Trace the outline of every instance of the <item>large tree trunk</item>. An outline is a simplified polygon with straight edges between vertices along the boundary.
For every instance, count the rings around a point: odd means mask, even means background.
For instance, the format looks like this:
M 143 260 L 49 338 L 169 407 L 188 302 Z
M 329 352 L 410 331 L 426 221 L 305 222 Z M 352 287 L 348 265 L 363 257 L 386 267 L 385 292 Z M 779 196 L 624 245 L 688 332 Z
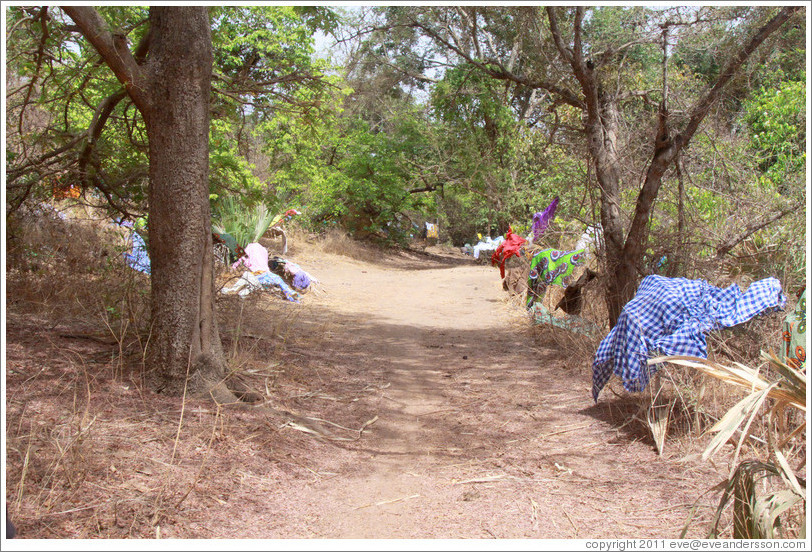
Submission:
M 171 392 L 181 392 L 188 372 L 193 389 L 202 390 L 215 384 L 222 378 L 225 364 L 214 311 L 213 252 L 208 191 L 209 101 L 212 65 L 212 46 L 207 9 L 194 7 L 152 7 L 149 21 L 152 29 L 150 88 L 151 103 L 147 127 L 149 142 L 150 173 L 149 196 L 149 236 L 152 265 L 152 318 L 154 322 L 150 344 L 149 359 L 163 380 L 163 387 Z
M 607 307 L 610 324 L 614 325 L 626 301 L 627 290 L 636 283 L 634 266 L 629 267 L 624 255 L 624 223 L 621 210 L 620 199 L 621 176 L 618 160 L 615 128 L 617 115 L 613 105 L 599 105 L 598 109 L 588 110 L 586 129 L 589 153 L 595 167 L 595 173 L 599 186 L 601 200 L 600 205 L 601 222 L 604 238 L 604 273 L 612 275 L 605 282 L 605 303 Z
M 197 394 L 209 394 L 220 403 L 237 400 L 224 384 L 226 366 L 215 315 L 213 268 L 213 248 L 208 194 L 209 104 L 213 57 L 208 10 L 204 7 L 151 7 L 150 12 L 149 55 L 146 63 L 132 56 L 122 37 L 111 33 L 109 26 L 92 7 L 65 6 L 65 10 L 120 80 L 145 120 L 149 142 L 149 242 L 152 271 L 152 333 L 149 341 L 148 361 L 160 378 L 160 389 L 172 393 L 181 393 L 186 389 Z

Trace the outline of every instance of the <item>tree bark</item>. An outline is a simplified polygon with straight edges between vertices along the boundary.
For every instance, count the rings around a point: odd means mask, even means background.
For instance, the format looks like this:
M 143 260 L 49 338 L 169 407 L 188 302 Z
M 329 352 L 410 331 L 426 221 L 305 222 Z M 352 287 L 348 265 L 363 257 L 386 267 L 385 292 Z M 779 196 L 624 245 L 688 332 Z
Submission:
M 619 314 L 625 304 L 633 297 L 636 290 L 638 276 L 637 265 L 641 262 L 647 241 L 647 234 L 654 203 L 662 183 L 662 179 L 667 169 L 675 160 L 680 151 L 687 147 L 702 121 L 721 95 L 722 91 L 727 84 L 738 72 L 759 45 L 782 26 L 800 7 L 783 7 L 780 12 L 757 31 L 751 38 L 731 59 L 716 81 L 689 111 L 689 119 L 684 129 L 675 135 L 669 132 L 667 112 L 661 111 L 660 123 L 655 140 L 654 153 L 648 167 L 645 178 L 636 202 L 635 211 L 623 248 L 619 251 L 607 251 L 607 256 L 616 258 L 616 270 L 613 284 L 615 296 L 607 298 L 614 304 L 610 312 L 610 325 L 614 326 L 617 320 L 611 313 Z
M 130 53 L 122 36 L 113 34 L 96 10 L 90 7 L 63 7 L 117 76 L 145 120 L 149 144 L 149 245 L 152 273 L 152 334 L 149 342 L 148 361 L 159 377 L 159 390 L 179 394 L 186 389 L 195 394 L 208 394 L 219 402 L 232 402 L 237 400 L 224 384 L 226 366 L 215 315 L 212 241 L 209 198 L 209 110 L 213 55 L 208 9 L 204 7 L 164 6 L 150 8 L 149 54 L 145 64 L 140 64 Z
M 663 175 L 682 149 L 686 147 L 726 85 L 737 73 L 760 44 L 787 21 L 800 7 L 783 7 L 780 12 L 757 31 L 731 59 L 716 81 L 689 111 L 689 119 L 683 130 L 677 134 L 670 133 L 667 106 L 665 100 L 661 103 L 653 156 L 647 168 L 646 175 L 637 198 L 632 222 L 624 239 L 619 203 L 620 169 L 613 136 L 614 127 L 611 114 L 616 108 L 612 99 L 601 93 L 599 78 L 589 63 L 585 63 L 581 40 L 581 25 L 584 16 L 582 7 L 576 8 L 573 29 L 572 48 L 568 47 L 558 27 L 556 8 L 548 7 L 547 11 L 552 36 L 560 55 L 571 67 L 585 100 L 585 129 L 590 155 L 595 163 L 596 175 L 601 195 L 601 220 L 604 231 L 606 250 L 606 273 L 609 277 L 606 283 L 606 299 L 610 326 L 614 327 L 624 306 L 635 294 L 639 276 L 638 266 L 642 260 L 653 206 L 662 183 Z
M 162 378 L 164 388 L 171 392 L 182 392 L 187 371 L 194 391 L 215 386 L 223 375 L 224 360 L 214 310 L 213 251 L 208 193 L 209 103 L 213 55 L 207 8 L 181 7 L 153 7 L 149 14 L 152 37 L 149 81 L 151 101 L 147 126 L 150 166 L 149 203 L 149 235 L 152 266 L 152 305 L 153 331 L 149 358 Z

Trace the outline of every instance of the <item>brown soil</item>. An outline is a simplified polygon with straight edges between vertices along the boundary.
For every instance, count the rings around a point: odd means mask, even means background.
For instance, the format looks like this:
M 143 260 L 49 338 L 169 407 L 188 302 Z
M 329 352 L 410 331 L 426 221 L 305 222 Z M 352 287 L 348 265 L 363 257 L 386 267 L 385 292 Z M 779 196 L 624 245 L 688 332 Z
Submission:
M 427 253 L 409 252 L 362 261 L 315 251 L 298 251 L 292 258 L 321 281 L 298 305 L 264 293 L 220 299 L 221 328 L 235 371 L 267 396 L 269 410 L 217 408 L 209 402 L 155 395 L 136 369 L 138 363 L 122 364 L 117 343 L 90 328 L 9 308 L 6 327 L 7 437 L 6 501 L 22 538 L 185 538 L 322 539 L 345 538 L 468 539 L 677 538 L 699 502 L 688 536 L 704 536 L 715 503 L 707 491 L 724 477 L 708 463 L 687 455 L 685 447 L 671 443 L 660 457 L 646 428 L 633 420 L 640 400 L 606 389 L 597 405 L 592 402 L 590 358 L 574 358 L 530 330 L 520 308 L 507 299 L 496 270 L 436 247 Z

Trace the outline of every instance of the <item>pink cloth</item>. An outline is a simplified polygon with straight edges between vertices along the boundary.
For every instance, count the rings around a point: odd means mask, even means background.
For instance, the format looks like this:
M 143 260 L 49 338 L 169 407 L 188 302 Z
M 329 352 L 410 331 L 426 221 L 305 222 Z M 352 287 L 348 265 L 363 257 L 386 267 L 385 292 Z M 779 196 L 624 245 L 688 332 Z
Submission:
M 236 269 L 241 263 L 249 270 L 253 272 L 261 271 L 266 272 L 270 272 L 269 263 L 269 255 L 267 249 L 259 243 L 249 243 L 244 249 L 245 255 L 236 261 L 231 268 Z

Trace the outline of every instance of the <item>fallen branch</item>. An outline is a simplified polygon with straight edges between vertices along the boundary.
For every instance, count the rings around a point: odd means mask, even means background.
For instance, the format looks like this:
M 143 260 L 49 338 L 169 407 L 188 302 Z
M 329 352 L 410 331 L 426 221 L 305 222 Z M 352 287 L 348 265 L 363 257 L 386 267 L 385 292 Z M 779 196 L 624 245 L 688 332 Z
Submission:
M 507 474 L 502 474 L 500 475 L 477 478 L 461 481 L 452 481 L 452 485 L 466 484 L 473 483 L 485 483 L 497 481 L 507 477 Z
M 415 498 L 422 496 L 418 494 L 402 497 L 395 499 L 383 501 L 373 504 L 369 504 L 360 506 L 353 508 L 357 510 L 373 506 L 379 506 L 383 505 L 390 504 Z

